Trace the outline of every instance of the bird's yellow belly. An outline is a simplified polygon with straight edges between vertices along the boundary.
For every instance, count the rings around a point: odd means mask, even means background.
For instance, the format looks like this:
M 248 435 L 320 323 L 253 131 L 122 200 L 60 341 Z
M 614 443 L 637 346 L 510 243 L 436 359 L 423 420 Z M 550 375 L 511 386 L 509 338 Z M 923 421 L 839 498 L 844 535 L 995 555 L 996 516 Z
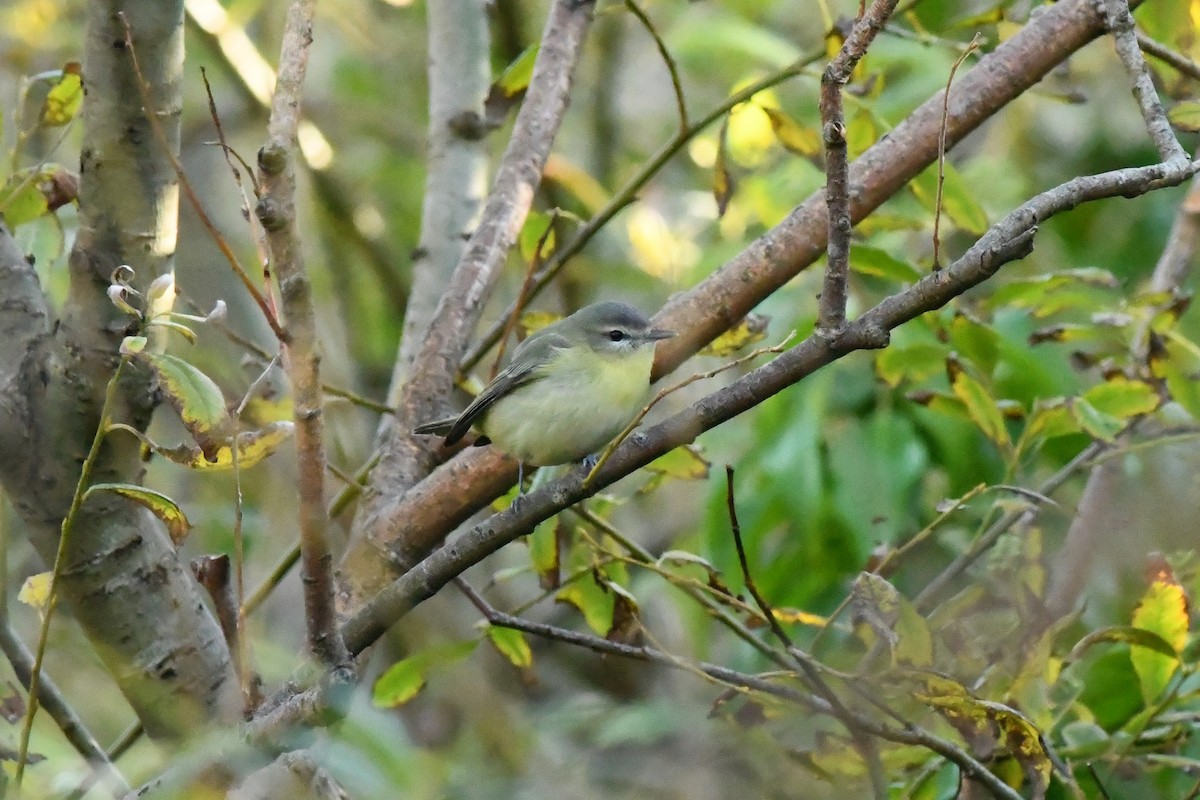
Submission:
M 528 465 L 543 466 L 574 462 L 598 451 L 615 437 L 642 408 L 646 400 L 654 349 L 648 348 L 624 357 L 614 363 L 602 363 L 597 370 L 595 363 L 578 364 L 570 351 L 563 351 L 555 362 L 552 374 L 514 390 L 490 408 L 479 427 L 500 450 Z

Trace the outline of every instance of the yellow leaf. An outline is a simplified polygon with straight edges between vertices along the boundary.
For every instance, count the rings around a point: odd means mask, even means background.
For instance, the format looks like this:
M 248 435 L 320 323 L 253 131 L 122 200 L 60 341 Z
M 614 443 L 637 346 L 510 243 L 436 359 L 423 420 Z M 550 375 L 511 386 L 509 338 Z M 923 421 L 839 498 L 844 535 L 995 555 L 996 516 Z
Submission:
M 765 106 L 761 108 L 766 114 L 777 139 L 784 148 L 797 155 L 808 157 L 819 155 L 822 151 L 823 145 L 820 134 L 816 129 L 802 125 L 780 110 Z
M 271 423 L 256 431 L 249 431 L 238 434 L 238 469 L 246 469 L 255 465 L 271 454 L 293 434 L 294 423 L 290 421 L 279 421 Z M 233 449 L 228 440 L 207 455 L 198 448 L 184 444 L 174 448 L 165 448 L 148 442 L 153 451 L 180 465 L 199 470 L 220 471 L 233 469 Z
M 518 630 L 489 625 L 487 631 L 489 639 L 496 649 L 517 668 L 522 669 L 532 667 L 533 657 L 532 651 L 523 633 Z
M 68 62 L 63 68 L 61 78 L 48 92 L 42 112 L 42 123 L 47 126 L 55 127 L 64 125 L 72 120 L 79 110 L 83 97 L 83 90 L 80 64 L 76 62 Z
M 770 318 L 759 314 L 751 313 L 741 320 L 738 324 L 724 332 L 699 351 L 699 355 L 706 355 L 722 357 L 728 356 L 739 350 L 764 339 Z
M 18 600 L 38 610 L 40 614 L 44 611 L 49 600 L 52 584 L 52 572 L 43 572 L 27 577 L 18 593 Z

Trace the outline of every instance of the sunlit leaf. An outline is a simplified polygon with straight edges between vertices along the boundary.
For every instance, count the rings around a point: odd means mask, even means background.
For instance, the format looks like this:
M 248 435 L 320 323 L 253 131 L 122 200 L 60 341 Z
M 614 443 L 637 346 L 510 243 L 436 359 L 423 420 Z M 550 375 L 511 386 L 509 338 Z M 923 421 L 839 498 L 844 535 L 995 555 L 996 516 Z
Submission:
M 1165 641 L 1175 652 L 1169 656 L 1160 650 L 1136 644 L 1131 647 L 1130 657 L 1139 680 L 1143 699 L 1147 704 L 1153 703 L 1163 693 L 1180 663 L 1178 655 L 1186 644 L 1189 624 L 1189 608 L 1184 590 L 1164 560 L 1160 561 L 1159 566 L 1133 614 L 1132 621 L 1133 627 L 1152 632 Z
M 1067 400 L 1060 397 L 1046 400 L 1039 400 L 1029 418 L 1026 433 L 1028 437 L 1039 436 L 1048 439 L 1060 436 L 1075 434 L 1081 431 L 1082 427 L 1073 413 Z
M 68 62 L 63 68 L 61 77 L 47 94 L 42 111 L 42 125 L 53 127 L 65 125 L 75 117 L 82 103 L 83 94 L 81 67 L 78 62 Z
M 1121 419 L 1127 419 L 1152 412 L 1157 409 L 1160 401 L 1157 391 L 1149 383 L 1118 376 L 1094 386 L 1084 393 L 1083 399 L 1100 412 Z
M 518 323 L 519 327 L 522 332 L 522 339 L 526 338 L 536 332 L 549 325 L 562 319 L 562 315 L 551 312 L 543 311 L 525 311 L 521 313 Z
M 487 634 L 494 647 L 517 668 L 522 669 L 532 667 L 533 657 L 532 651 L 523 633 L 515 629 L 489 625 L 487 629 Z
M 191 524 L 182 510 L 174 500 L 162 493 L 138 485 L 114 483 L 101 483 L 90 486 L 87 490 L 85 498 L 96 492 L 105 491 L 124 497 L 145 507 L 161 520 L 167 528 L 173 543 L 177 547 L 185 540 L 191 528 Z
M 720 335 L 699 351 L 699 355 L 726 357 L 752 344 L 762 341 L 765 337 L 770 318 L 760 314 L 750 313 L 738 323 Z
M 533 263 L 536 257 L 539 262 L 543 261 L 555 251 L 555 233 L 553 227 L 554 215 L 534 210 L 529 212 L 518 238 L 518 249 L 523 259 L 529 263 Z
M 987 437 L 1001 447 L 1008 447 L 1011 442 L 1003 416 L 994 398 L 984 385 L 970 375 L 956 358 L 947 358 L 947 369 L 953 393 L 965 406 L 972 420 Z
M 237 435 L 238 449 L 238 469 L 247 469 L 255 465 L 271 454 L 290 438 L 294 430 L 294 423 L 290 421 L 277 421 L 269 424 L 258 430 L 241 432 Z M 199 448 L 185 444 L 170 448 L 152 445 L 153 451 L 180 465 L 199 470 L 219 471 L 233 469 L 233 451 L 231 441 L 227 440 L 207 455 Z
M 1106 442 L 1111 442 L 1125 428 L 1126 424 L 1124 420 L 1101 411 L 1083 398 L 1073 398 L 1069 403 L 1069 407 L 1073 415 L 1082 428 L 1095 437 Z
M 527 538 L 531 563 L 538 577 L 539 584 L 544 590 L 558 587 L 561 579 L 560 566 L 560 558 L 562 537 L 560 529 L 564 524 L 556 516 L 538 524 Z
M 373 690 L 373 701 L 376 706 L 387 708 L 400 706 L 412 699 L 423 687 L 431 669 L 450 665 L 463 659 L 473 652 L 478 643 L 478 639 L 472 639 L 423 650 L 390 666 L 375 683 Z
M 508 113 L 523 97 L 531 79 L 540 45 L 534 44 L 525 49 L 505 70 L 491 87 L 484 104 L 485 118 L 488 125 L 494 127 L 501 125 Z
M 612 594 L 596 581 L 594 575 L 587 575 L 570 583 L 558 591 L 554 598 L 558 601 L 567 603 L 577 608 L 583 615 L 589 627 L 599 635 L 606 635 L 612 626 L 614 603 Z
M 983 374 L 990 375 L 995 368 L 1000 354 L 1001 337 L 994 328 L 979 321 L 964 313 L 956 312 L 949 325 L 946 332 L 949 338 L 951 346 L 959 356 L 965 358 L 978 367 Z
M 790 152 L 805 157 L 811 157 L 821 154 L 823 147 L 820 132 L 812 127 L 801 124 L 779 109 L 763 105 L 762 109 L 767 115 L 776 137 L 781 145 Z
M 49 600 L 52 586 L 52 572 L 42 572 L 27 577 L 17 595 L 19 601 L 36 609 L 43 613 Z
M 672 450 L 648 464 L 645 468 L 664 477 L 683 480 L 701 480 L 707 478 L 709 473 L 710 463 L 701 456 L 698 446 L 693 445 L 684 445 Z

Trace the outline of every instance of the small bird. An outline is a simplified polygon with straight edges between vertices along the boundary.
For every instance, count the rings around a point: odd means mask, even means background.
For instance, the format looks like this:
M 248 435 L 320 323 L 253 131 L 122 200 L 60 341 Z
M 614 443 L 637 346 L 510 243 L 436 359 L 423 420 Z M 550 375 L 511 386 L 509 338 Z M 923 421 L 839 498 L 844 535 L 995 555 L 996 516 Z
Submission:
M 474 444 L 492 444 L 519 462 L 521 481 L 525 465 L 542 466 L 566 464 L 586 459 L 608 443 L 636 416 L 646 401 L 656 341 L 674 336 L 676 332 L 655 328 L 639 310 L 625 303 L 608 301 L 591 304 L 527 337 L 514 351 L 510 362 L 458 416 L 423 424 L 413 429 L 416 434 L 444 435 L 446 446 L 458 442 L 473 425 L 482 435 Z

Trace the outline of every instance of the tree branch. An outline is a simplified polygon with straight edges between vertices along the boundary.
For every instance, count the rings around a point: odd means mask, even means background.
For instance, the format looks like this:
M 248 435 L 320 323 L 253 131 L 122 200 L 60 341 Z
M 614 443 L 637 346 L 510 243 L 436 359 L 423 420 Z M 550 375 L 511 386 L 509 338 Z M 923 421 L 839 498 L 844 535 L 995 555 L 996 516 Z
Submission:
M 702 432 L 739 415 L 820 368 L 853 351 L 886 346 L 890 330 L 945 303 L 991 276 L 1004 264 L 1030 253 L 1037 223 L 1084 202 L 1112 196 L 1133 196 L 1184 181 L 1196 172 L 1197 164 L 1179 162 L 1119 170 L 1073 179 L 1028 201 L 994 226 L 958 260 L 941 272 L 930 274 L 908 289 L 886 299 L 845 327 L 837 337 L 812 335 L 789 351 L 656 426 L 632 436 L 585 486 L 585 470 L 577 470 L 526 497 L 520 506 L 496 514 L 435 551 L 386 588 L 344 624 L 344 633 L 351 652 L 361 651 L 391 625 L 466 569 L 559 511 L 592 494 L 681 444 L 690 443 Z
M 433 321 L 415 358 L 399 402 L 390 435 L 382 442 L 382 455 L 355 520 L 355 536 L 387 543 L 398 521 L 397 508 L 400 496 L 433 469 L 436 444 L 413 436 L 410 430 L 418 423 L 432 418 L 450 396 L 458 367 L 487 298 L 530 207 L 557 130 L 565 111 L 572 78 L 592 16 L 592 3 L 575 0 L 556 0 L 550 11 L 527 93 L 516 119 L 511 140 L 502 159 L 480 223 L 472 235 L 433 316 Z
M 1176 137 L 1168 120 L 1138 43 L 1135 25 L 1128 0 L 1104 0 L 1109 29 L 1113 36 L 1118 54 L 1131 82 L 1133 94 L 1136 99 L 1148 132 L 1164 162 L 1186 157 L 1186 152 Z
M 826 156 L 827 262 L 820 302 L 818 328 L 834 334 L 844 324 L 848 297 L 849 253 L 852 225 L 848 184 L 849 176 L 845 123 L 842 99 L 842 89 L 848 81 L 853 71 L 896 6 L 897 0 L 875 0 L 868 11 L 855 24 L 836 56 L 827 66 L 822 75 L 819 105 Z
M 293 390 L 296 446 L 299 478 L 301 564 L 309 647 L 316 660 L 327 667 L 341 665 L 348 657 L 338 628 L 334 603 L 333 563 L 324 495 L 325 454 L 317 327 L 311 287 L 302 257 L 295 207 L 295 174 L 293 162 L 302 92 L 311 41 L 315 0 L 295 0 L 288 9 L 267 142 L 258 153 L 260 197 L 255 211 L 264 228 L 272 266 L 279 279 L 282 307 L 288 328 L 283 360 Z

